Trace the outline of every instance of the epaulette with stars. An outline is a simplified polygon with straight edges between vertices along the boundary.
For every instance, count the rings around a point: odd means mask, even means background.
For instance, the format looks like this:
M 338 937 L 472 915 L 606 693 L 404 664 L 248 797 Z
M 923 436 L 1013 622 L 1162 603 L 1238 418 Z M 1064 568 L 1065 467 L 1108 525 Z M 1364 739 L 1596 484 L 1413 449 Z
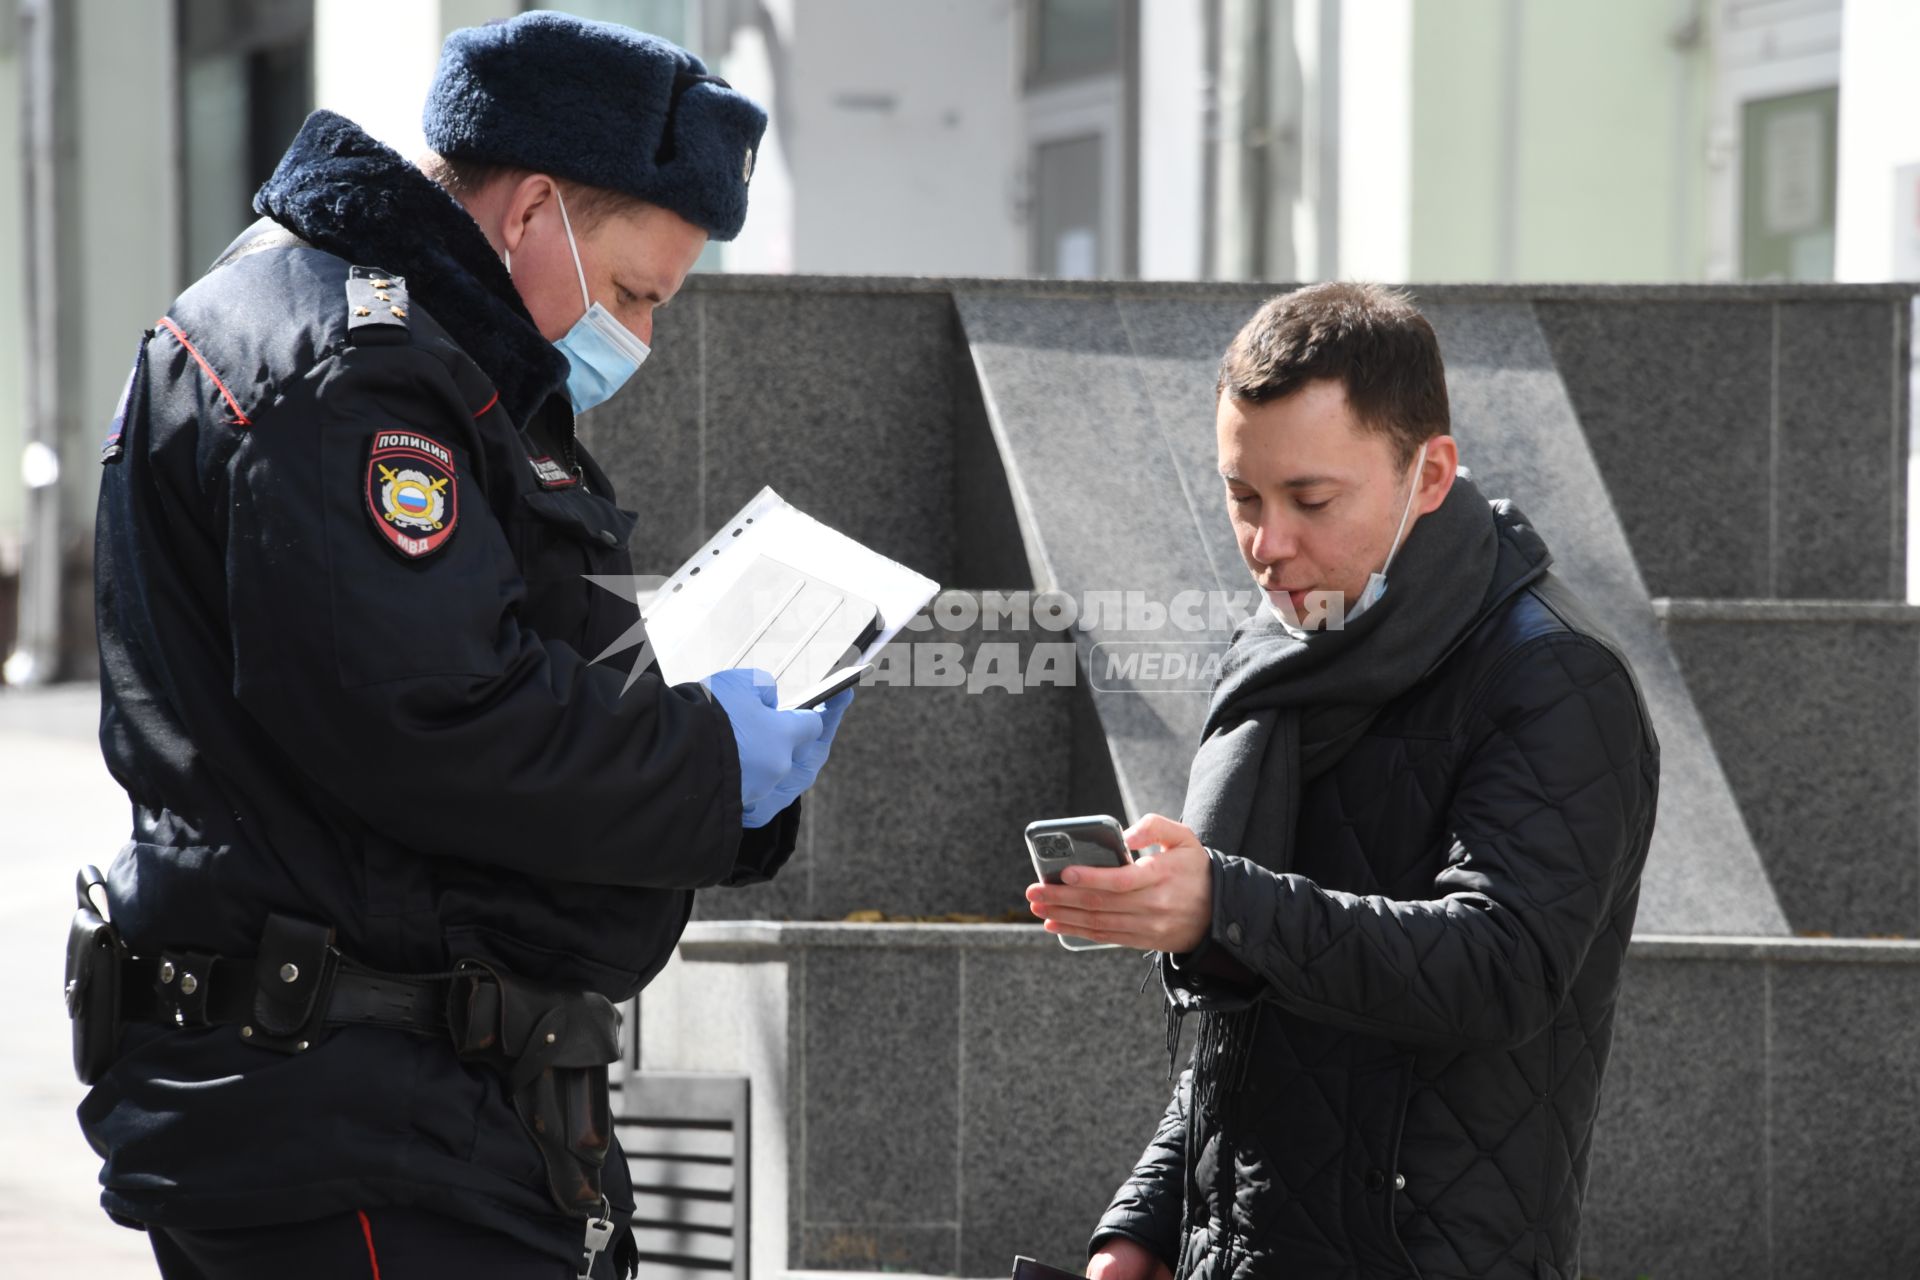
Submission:
M 349 341 L 358 344 L 396 344 L 410 341 L 408 297 L 404 278 L 384 273 L 376 268 L 352 266 L 346 284 L 348 315 L 347 329 Z

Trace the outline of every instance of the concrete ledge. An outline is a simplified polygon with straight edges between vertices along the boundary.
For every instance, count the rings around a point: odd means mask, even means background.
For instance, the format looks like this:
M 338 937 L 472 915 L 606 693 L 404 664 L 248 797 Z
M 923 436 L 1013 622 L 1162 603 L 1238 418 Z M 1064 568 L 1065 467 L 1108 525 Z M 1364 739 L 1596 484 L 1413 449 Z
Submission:
M 688 293 L 872 294 L 889 293 L 982 293 L 1012 296 L 1113 298 L 1122 297 L 1260 300 L 1299 287 L 1300 282 L 1095 281 L 1016 278 L 774 275 L 703 273 L 687 278 Z M 1920 283 L 1831 284 L 1485 284 L 1429 283 L 1405 285 L 1424 303 L 1449 302 L 1467 303 L 1557 301 L 1706 303 L 1711 302 L 1768 303 L 1791 302 L 1899 301 L 1920 295 Z
M 1898 625 L 1920 625 L 1920 605 L 1877 601 L 1800 599 L 1790 600 L 1672 598 L 1659 597 L 1651 601 L 1655 616 L 1663 621 L 1679 622 L 1770 623 L 1868 623 Z
M 1781 963 L 1818 963 L 1823 962 L 1920 964 L 1920 940 L 1889 939 L 1766 938 L 1656 935 L 1634 938 L 1629 953 L 1631 958 L 1653 960 L 1751 960 Z
M 679 946 L 686 958 L 703 960 L 723 958 L 719 953 L 750 949 L 879 947 L 933 949 L 979 948 L 996 949 L 1047 946 L 1064 949 L 1037 924 L 868 924 L 829 922 L 786 922 L 749 920 L 692 922 L 687 928 Z
M 939 950 L 1065 949 L 1036 924 L 866 924 L 831 922 L 748 921 L 700 921 L 689 925 L 679 947 L 686 959 L 718 962 L 772 959 L 755 953 L 776 950 L 871 948 Z M 1629 955 L 1650 960 L 1748 960 L 1793 963 L 1831 962 L 1920 964 L 1920 940 L 1845 939 L 1692 935 L 1645 935 L 1634 938 Z

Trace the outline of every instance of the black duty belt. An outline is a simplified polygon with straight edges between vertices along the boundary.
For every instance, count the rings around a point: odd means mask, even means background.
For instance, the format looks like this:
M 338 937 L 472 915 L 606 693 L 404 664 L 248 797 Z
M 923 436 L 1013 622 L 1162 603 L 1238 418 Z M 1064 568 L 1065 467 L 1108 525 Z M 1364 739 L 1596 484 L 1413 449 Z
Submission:
M 449 1027 L 450 985 L 463 974 L 402 975 L 380 972 L 346 959 L 334 946 L 334 931 L 326 926 L 274 913 L 268 917 L 256 956 L 243 958 L 172 949 L 142 957 L 121 953 L 119 1016 L 122 1021 L 156 1021 L 188 1029 L 237 1024 L 241 1038 L 255 1046 L 291 1054 L 306 1051 L 330 1025 L 367 1024 L 427 1034 L 444 1033 Z
M 157 957 L 123 958 L 122 1017 L 129 1021 L 153 1021 L 186 1028 L 237 1025 L 242 1038 L 265 1047 L 282 1047 L 295 1053 L 306 1049 L 320 1026 L 371 1025 L 442 1037 L 448 1029 L 447 1005 L 454 974 L 400 975 L 367 969 L 345 958 L 329 946 L 318 961 L 311 1006 L 293 990 L 307 976 L 299 960 L 269 960 L 265 976 L 259 957 L 229 957 L 190 952 L 163 952 Z M 288 988 L 290 1018 L 275 1019 L 257 1004 L 257 996 L 276 985 Z
M 610 1149 L 611 1122 L 606 1066 L 620 1057 L 621 1012 L 599 992 L 545 986 L 472 958 L 443 974 L 399 974 L 377 971 L 341 954 L 327 925 L 269 914 L 254 957 L 233 957 L 176 948 L 136 957 L 108 919 L 104 878 L 90 866 L 77 877 L 78 908 L 70 925 L 65 995 L 74 1023 L 74 1062 L 82 1083 L 96 1083 L 117 1055 L 119 1027 L 137 1021 L 187 1028 L 236 1026 L 241 1040 L 259 1048 L 297 1055 L 316 1045 L 332 1026 L 366 1025 L 446 1038 L 459 1061 L 495 1069 L 506 1077 L 515 1112 L 543 1159 L 549 1193 L 557 1209 L 586 1219 L 587 1269 L 613 1233 L 599 1174 Z

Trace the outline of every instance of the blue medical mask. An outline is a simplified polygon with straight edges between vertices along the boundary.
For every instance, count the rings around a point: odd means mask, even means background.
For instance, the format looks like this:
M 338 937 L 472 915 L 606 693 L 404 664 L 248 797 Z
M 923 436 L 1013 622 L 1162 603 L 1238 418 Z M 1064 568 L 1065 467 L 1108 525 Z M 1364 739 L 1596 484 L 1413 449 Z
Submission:
M 601 305 L 591 299 L 563 198 L 556 188 L 556 195 L 583 296 L 584 314 L 555 345 L 568 360 L 567 393 L 576 413 L 583 413 L 611 398 L 638 369 L 650 353 L 650 348 Z M 505 264 L 511 274 L 510 250 L 505 256 Z

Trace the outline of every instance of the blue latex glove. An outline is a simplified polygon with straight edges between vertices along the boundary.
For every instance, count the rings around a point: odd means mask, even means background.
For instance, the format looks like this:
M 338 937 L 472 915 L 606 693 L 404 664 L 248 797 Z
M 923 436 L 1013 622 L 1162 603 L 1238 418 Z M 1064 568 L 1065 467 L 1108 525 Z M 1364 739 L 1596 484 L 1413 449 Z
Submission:
M 796 753 L 790 771 L 752 811 L 759 819 L 746 818 L 743 825 L 754 827 L 765 825 L 808 789 L 814 782 L 828 757 L 832 741 L 856 690 L 851 687 L 822 703 L 819 712 L 823 727 L 819 737 Z
M 783 711 L 777 708 L 778 688 L 770 674 L 745 668 L 718 672 L 702 681 L 725 711 L 733 729 L 740 765 L 743 825 L 751 828 L 766 825 L 792 798 L 791 794 L 768 808 L 774 790 L 786 780 L 801 753 L 820 739 L 824 730 L 824 712 L 812 710 Z

